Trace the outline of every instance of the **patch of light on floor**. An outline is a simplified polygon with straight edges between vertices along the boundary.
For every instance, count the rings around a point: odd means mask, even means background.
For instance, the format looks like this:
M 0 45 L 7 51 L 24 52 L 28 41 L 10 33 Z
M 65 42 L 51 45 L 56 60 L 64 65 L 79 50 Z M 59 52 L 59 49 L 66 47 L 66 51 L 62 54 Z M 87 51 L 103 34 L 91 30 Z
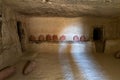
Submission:
M 71 50 L 71 54 L 73 58 L 75 64 L 76 64 L 80 74 L 79 75 L 84 77 L 81 79 L 88 80 L 111 80 L 109 79 L 108 79 L 107 75 L 102 70 L 97 62 L 93 59 L 91 55 L 93 54 L 88 54 L 88 51 L 85 50 L 86 46 L 86 44 L 84 43 L 73 43 L 72 45 L 71 43 L 71 48 L 70 48 Z M 68 47 L 68 44 L 64 43 L 61 43 L 60 46 L 59 53 L 59 57 L 61 65 L 63 70 L 64 78 L 66 80 L 75 80 L 75 76 L 73 76 L 73 71 L 72 73 L 71 65 L 69 61 L 70 58 L 66 57 L 69 55 L 65 55 L 69 53 L 66 53 L 67 48 L 70 47 L 70 44 Z
M 70 66 L 69 61 L 69 60 L 65 54 L 66 49 L 68 45 L 66 44 L 68 43 L 62 43 L 60 44 L 59 53 L 59 60 L 62 68 L 63 76 L 65 80 L 75 80 Z
M 93 58 L 90 50 L 93 50 L 88 47 L 90 46 L 85 45 L 88 43 L 84 43 L 80 42 L 82 43 L 70 43 L 72 44 L 66 43 L 60 43 L 59 52 L 59 59 L 62 67 L 65 80 L 70 80 L 75 80 L 75 75 L 73 76 L 72 68 L 71 65 L 73 64 L 70 64 L 70 60 L 73 59 L 72 62 L 76 65 L 78 66 L 75 68 L 79 68 L 76 70 L 79 70 L 79 75 L 83 77 L 81 77 L 82 79 L 80 80 L 109 80 L 107 76 L 107 74 L 106 76 L 103 70 L 102 72 L 101 66 L 98 64 L 97 63 Z M 63 34 L 65 34 L 67 36 L 66 41 L 70 41 L 73 40 L 73 35 L 78 34 L 76 35 L 80 35 L 79 36 L 83 34 L 83 30 L 81 26 L 82 25 L 76 24 L 78 25 L 72 25 L 67 27 L 62 31 L 61 31 L 60 35 Z M 65 54 L 68 54 L 73 57 L 71 59 L 67 57 L 69 56 Z M 69 79 L 68 78 L 67 76 L 66 78 L 66 75 L 69 76 Z
M 106 76 L 103 70 L 102 72 L 102 70 L 99 65 L 99 63 L 98 65 L 96 61 L 95 63 L 95 61 L 92 57 L 91 55 L 93 54 L 89 53 L 89 51 L 87 51 L 85 45 L 87 44 L 71 44 L 71 53 L 73 57 L 76 64 L 81 72 L 85 79 L 86 80 L 111 80 L 109 79 L 108 79 L 107 74 Z

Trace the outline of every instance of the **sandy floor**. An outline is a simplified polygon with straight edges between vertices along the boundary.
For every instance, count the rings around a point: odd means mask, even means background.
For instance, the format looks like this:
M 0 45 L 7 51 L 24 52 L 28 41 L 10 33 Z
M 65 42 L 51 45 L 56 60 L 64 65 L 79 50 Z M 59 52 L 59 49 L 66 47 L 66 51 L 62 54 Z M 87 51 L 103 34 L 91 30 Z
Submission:
M 113 55 L 100 53 L 94 53 L 93 49 L 91 48 L 91 44 L 82 43 L 68 44 L 63 44 L 65 43 L 56 46 L 56 44 L 52 44 L 44 43 L 46 44 L 41 44 L 41 46 L 38 44 L 31 45 L 35 47 L 34 48 L 38 49 L 37 54 L 38 52 L 38 54 L 35 59 L 35 60 L 37 63 L 37 67 L 33 72 L 26 76 L 22 74 L 22 70 L 24 65 L 26 61 L 27 60 L 21 60 L 21 62 L 16 65 L 17 69 L 17 73 L 12 77 L 6 80 L 120 80 L 120 60 L 113 57 Z M 43 47 L 44 49 L 44 50 L 42 49 Z

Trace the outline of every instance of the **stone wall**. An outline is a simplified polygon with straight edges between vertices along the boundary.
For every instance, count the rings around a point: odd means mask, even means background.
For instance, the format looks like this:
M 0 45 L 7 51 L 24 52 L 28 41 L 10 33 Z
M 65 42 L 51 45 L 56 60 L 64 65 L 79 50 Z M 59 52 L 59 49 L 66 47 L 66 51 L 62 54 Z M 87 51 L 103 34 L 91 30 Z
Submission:
M 112 31 L 112 27 L 109 32 L 114 34 L 115 36 L 116 34 L 115 38 L 116 36 L 116 39 L 112 38 L 114 39 L 108 40 L 106 41 L 105 52 L 106 53 L 115 53 L 119 51 L 120 51 L 120 18 L 116 19 L 117 21 L 113 23 L 117 26 L 114 27 L 114 32 Z
M 15 64 L 19 59 L 21 55 L 22 57 L 21 45 L 19 41 L 19 39 L 17 29 L 17 24 L 16 26 L 17 21 L 17 17 L 19 16 L 21 15 L 19 15 L 11 9 L 9 7 L 5 6 L 3 6 L 2 11 L 2 22 L 1 33 L 1 37 L 0 44 L 1 42 L 0 46 L 2 49 L 0 53 L 0 69 L 4 67 L 9 66 Z
M 119 16 L 117 23 L 117 30 L 119 38 L 120 40 L 120 18 Z
M 35 35 L 37 37 L 41 34 L 58 34 L 56 35 L 65 34 L 82 34 L 87 35 L 87 37 L 91 40 L 93 36 L 93 28 L 96 27 L 103 27 L 104 31 L 104 38 L 105 40 L 114 39 L 118 39 L 119 37 L 118 32 L 119 32 L 117 28 L 117 19 L 108 18 L 104 18 L 88 17 L 83 17 L 71 18 L 55 17 L 51 18 L 53 17 L 31 17 L 31 19 L 30 17 L 28 21 L 29 27 L 28 25 L 27 29 L 30 35 Z M 77 29 L 78 29 L 78 31 L 74 31 Z
M 53 35 L 54 34 L 55 34 L 59 36 L 63 34 L 67 35 L 68 36 L 72 36 L 71 38 L 72 40 L 73 35 L 79 34 L 80 35 L 86 35 L 92 45 L 90 46 L 95 46 L 94 42 L 91 41 L 93 41 L 92 37 L 93 39 L 93 31 L 94 27 L 103 27 L 104 35 L 104 39 L 106 40 L 105 47 L 105 53 L 115 52 L 119 50 L 120 50 L 120 49 L 116 48 L 116 42 L 114 45 L 112 48 L 114 48 L 113 52 L 111 48 L 111 41 L 115 42 L 117 41 L 116 40 L 120 39 L 119 32 L 120 32 L 118 28 L 119 28 L 118 23 L 118 19 L 116 18 L 109 18 L 93 17 L 77 17 L 73 18 L 57 17 L 29 17 L 27 21 L 28 21 L 28 26 L 26 28 L 29 35 L 27 36 L 34 35 L 37 39 L 40 34 L 46 35 L 49 34 Z M 47 45 L 48 47 L 48 45 L 46 42 L 46 46 L 41 44 L 35 45 L 36 44 L 32 45 L 29 46 L 31 46 L 36 50 L 42 49 L 41 50 L 41 52 L 44 52 L 44 47 L 45 49 Z M 56 47 L 56 49 L 54 48 L 55 50 L 59 50 L 57 48 L 59 47 Z M 46 51 L 50 52 L 52 51 L 47 48 L 49 50 Z M 95 52 L 95 47 L 93 47 L 93 48 Z M 54 47 L 54 44 L 53 45 Z

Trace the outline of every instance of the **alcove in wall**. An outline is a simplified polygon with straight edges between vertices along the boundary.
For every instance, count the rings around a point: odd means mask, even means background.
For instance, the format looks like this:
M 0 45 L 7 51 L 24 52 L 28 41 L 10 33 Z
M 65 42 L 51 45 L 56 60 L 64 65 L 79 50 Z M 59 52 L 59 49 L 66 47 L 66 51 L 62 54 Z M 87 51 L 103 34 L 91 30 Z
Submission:
M 94 41 L 103 40 L 103 27 L 95 27 L 93 31 L 93 39 Z
M 93 41 L 95 41 L 96 51 L 96 52 L 100 53 L 104 53 L 105 43 L 104 38 L 104 34 L 103 27 L 95 27 L 93 30 Z

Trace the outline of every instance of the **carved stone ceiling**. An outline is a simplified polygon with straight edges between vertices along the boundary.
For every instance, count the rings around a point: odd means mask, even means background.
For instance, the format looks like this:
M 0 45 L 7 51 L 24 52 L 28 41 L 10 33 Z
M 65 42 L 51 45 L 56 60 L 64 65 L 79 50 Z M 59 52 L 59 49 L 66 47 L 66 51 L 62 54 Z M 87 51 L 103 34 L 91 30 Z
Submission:
M 120 0 L 4 0 L 4 3 L 15 10 L 16 11 L 26 15 L 31 15 L 48 16 L 55 16 L 70 17 L 87 16 L 98 16 L 102 17 L 100 16 L 107 17 L 116 17 L 120 16 Z

